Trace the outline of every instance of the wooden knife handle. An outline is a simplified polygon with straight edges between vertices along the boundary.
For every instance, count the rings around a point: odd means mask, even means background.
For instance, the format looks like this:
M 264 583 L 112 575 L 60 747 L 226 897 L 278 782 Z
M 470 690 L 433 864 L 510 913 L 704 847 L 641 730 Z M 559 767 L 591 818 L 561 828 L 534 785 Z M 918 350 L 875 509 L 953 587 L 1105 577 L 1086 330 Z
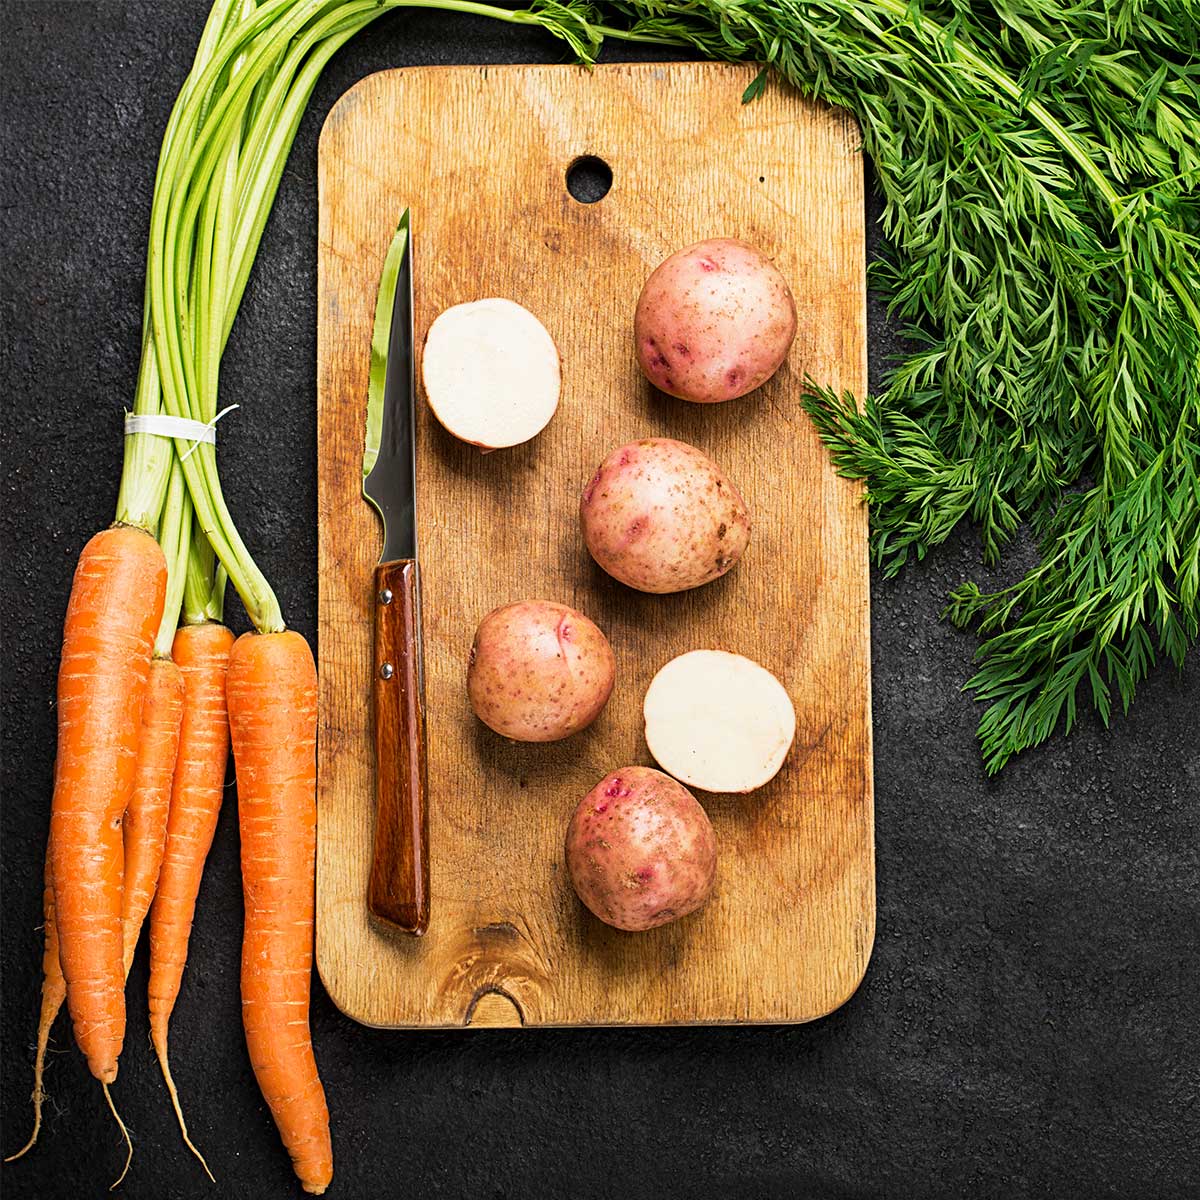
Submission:
M 378 919 L 413 935 L 423 934 L 428 926 L 430 906 L 428 863 L 427 777 L 419 599 L 419 573 L 416 561 L 402 560 L 378 565 L 374 574 L 374 731 L 376 766 L 376 805 L 374 843 L 367 898 L 369 911 Z

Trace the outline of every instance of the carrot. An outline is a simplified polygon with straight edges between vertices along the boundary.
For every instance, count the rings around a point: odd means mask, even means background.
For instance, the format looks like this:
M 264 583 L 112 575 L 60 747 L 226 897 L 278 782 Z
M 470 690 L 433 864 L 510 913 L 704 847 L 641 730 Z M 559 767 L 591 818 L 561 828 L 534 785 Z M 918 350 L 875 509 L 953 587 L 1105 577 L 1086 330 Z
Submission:
M 227 680 L 230 725 L 237 778 L 245 920 L 241 975 L 243 1020 L 252 1067 L 305 1191 L 321 1195 L 333 1177 L 328 1109 L 313 1053 L 308 1017 L 313 952 L 317 683 L 312 653 L 303 637 L 293 632 L 242 635 L 233 646 Z
M 3 1161 L 10 1162 L 20 1158 L 36 1145 L 42 1122 L 42 1109 L 45 1093 L 43 1086 L 43 1071 L 50 1030 L 66 996 L 66 986 L 59 960 L 58 936 L 55 915 L 55 896 L 53 883 L 51 844 L 48 840 L 45 862 L 43 904 L 44 928 L 43 977 L 34 1069 L 34 1089 L 32 1095 L 34 1114 L 33 1130 L 26 1144 L 18 1151 Z
M 180 990 L 199 887 L 204 866 L 213 839 L 223 797 L 229 739 L 225 692 L 226 669 L 234 635 L 222 624 L 184 625 L 175 635 L 172 653 L 183 679 L 184 705 L 167 826 L 166 845 L 150 917 L 150 961 L 149 1002 L 151 1037 L 185 1141 L 203 1164 L 204 1158 L 191 1143 L 170 1070 L 167 1045 L 169 1019 Z
M 122 912 L 123 956 L 124 975 L 128 976 L 140 932 L 155 891 L 165 847 L 168 814 L 183 706 L 183 684 L 180 670 L 170 658 L 156 657 L 152 662 L 142 719 L 135 784 L 123 825 L 125 872 Z
M 140 727 L 155 632 L 163 609 L 167 565 L 157 541 L 141 529 L 115 525 L 93 536 L 79 556 L 66 617 L 58 685 L 58 739 L 50 839 L 60 957 L 76 1039 L 94 1076 L 106 1084 L 114 1081 L 125 1030 L 121 922 L 123 879 L 122 821 L 134 784 Z
M 192 510 L 178 461 L 172 462 L 157 533 L 167 562 L 167 585 L 161 621 L 158 628 L 140 733 L 135 784 L 126 814 L 124 827 L 125 883 L 122 908 L 123 970 L 128 977 L 137 942 L 156 889 L 166 846 L 167 824 L 183 711 L 183 677 L 171 654 L 187 587 L 188 569 L 192 556 Z

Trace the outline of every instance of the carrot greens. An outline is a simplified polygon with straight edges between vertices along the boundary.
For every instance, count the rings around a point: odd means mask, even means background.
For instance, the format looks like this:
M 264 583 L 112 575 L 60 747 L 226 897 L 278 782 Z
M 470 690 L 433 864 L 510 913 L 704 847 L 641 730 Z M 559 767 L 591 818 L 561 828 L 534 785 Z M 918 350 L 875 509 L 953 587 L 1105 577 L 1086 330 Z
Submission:
M 435 8 L 543 28 L 587 64 L 610 38 L 691 47 L 710 57 L 763 63 L 745 98 L 759 94 L 772 71 L 811 95 L 854 111 L 884 200 L 885 255 L 872 277 L 908 334 L 908 349 L 887 371 L 878 394 L 855 401 L 813 385 L 806 404 L 842 473 L 867 480 L 875 557 L 889 575 L 924 556 L 966 520 L 978 531 L 985 563 L 995 564 L 1022 524 L 1039 540 L 1041 562 L 1010 586 L 992 591 L 966 582 L 951 595 L 947 616 L 982 633 L 978 672 L 967 685 L 987 704 L 979 733 L 988 770 L 1074 722 L 1088 703 L 1107 721 L 1116 699 L 1124 710 L 1158 655 L 1181 661 L 1200 623 L 1200 299 L 1200 7 L 1188 0 L 1002 0 L 969 5 L 960 0 L 621 0 L 602 4 L 549 0 L 516 9 L 457 0 L 218 0 L 164 140 L 152 222 L 144 392 L 160 384 L 164 410 L 209 421 L 216 413 L 218 367 L 297 128 L 323 66 L 358 30 L 391 8 Z M 222 497 L 212 447 L 204 445 L 182 467 L 199 522 L 259 629 L 282 628 L 276 601 L 245 548 Z
M 1038 541 L 1041 562 L 1010 586 L 988 591 L 968 581 L 951 593 L 947 616 L 982 633 L 978 673 L 966 684 L 987 706 L 979 730 L 986 766 L 996 772 L 1014 754 L 1075 723 L 1082 703 L 1108 721 L 1115 700 L 1125 709 L 1158 655 L 1180 662 L 1197 635 L 1200 499 L 1200 9 L 1190 2 L 1061 4 L 1051 0 L 1009 0 L 995 4 L 747 0 L 741 3 L 619 4 L 642 28 L 673 35 L 715 56 L 766 61 L 803 90 L 856 112 L 883 197 L 888 251 L 873 280 L 907 328 L 909 348 L 862 410 L 815 385 L 806 404 L 842 473 L 867 480 L 875 556 L 890 575 L 943 541 L 965 518 L 977 526 L 986 563 L 995 563 L 1022 523 Z

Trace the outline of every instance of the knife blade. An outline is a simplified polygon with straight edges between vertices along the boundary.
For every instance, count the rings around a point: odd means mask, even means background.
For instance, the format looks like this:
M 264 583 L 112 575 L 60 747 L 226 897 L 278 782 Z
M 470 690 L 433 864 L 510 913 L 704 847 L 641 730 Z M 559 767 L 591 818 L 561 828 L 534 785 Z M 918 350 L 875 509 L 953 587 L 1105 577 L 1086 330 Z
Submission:
M 427 930 L 430 910 L 423 661 L 416 514 L 415 407 L 411 214 L 406 208 L 390 245 L 381 275 L 372 338 L 362 485 L 363 497 L 376 509 L 383 522 L 383 551 L 373 574 L 374 642 L 372 704 L 375 754 L 375 831 L 366 902 L 371 915 L 391 926 L 418 936 Z

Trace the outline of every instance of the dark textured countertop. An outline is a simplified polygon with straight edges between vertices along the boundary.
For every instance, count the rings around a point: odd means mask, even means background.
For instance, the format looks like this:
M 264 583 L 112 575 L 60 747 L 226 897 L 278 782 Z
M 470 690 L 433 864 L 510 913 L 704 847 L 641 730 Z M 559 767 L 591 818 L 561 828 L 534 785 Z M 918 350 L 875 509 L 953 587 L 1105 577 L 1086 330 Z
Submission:
M 372 1031 L 344 1019 L 315 984 L 313 1033 L 333 1115 L 337 1197 L 970 1197 L 1159 1198 L 1191 1196 L 1200 1176 L 1197 1049 L 1200 929 L 1200 657 L 1152 676 L 1129 717 L 1105 732 L 1094 719 L 986 780 L 972 734 L 979 711 L 960 691 L 976 643 L 937 620 L 946 590 L 978 568 L 978 549 L 967 532 L 896 581 L 872 580 L 879 934 L 864 985 L 841 1011 L 808 1027 L 755 1029 L 403 1034 Z M 120 468 L 120 411 L 132 394 L 138 354 L 146 231 L 157 142 L 202 26 L 206 3 L 25 3 L 3 4 L 3 504 L 3 1151 L 25 1140 L 40 964 L 40 878 L 52 774 L 57 643 L 74 560 L 87 537 L 110 520 Z M 221 449 L 225 490 L 292 622 L 312 638 L 315 624 L 315 145 L 324 115 L 347 86 L 374 69 L 421 62 L 557 61 L 556 42 L 481 20 L 418 12 L 387 16 L 332 61 L 305 116 L 225 364 L 223 401 L 250 401 Z M 145 1008 L 134 1002 L 116 1095 L 138 1149 L 123 1195 L 131 1197 L 281 1197 L 299 1193 L 250 1070 L 240 1028 L 238 981 L 241 906 L 234 804 L 226 805 L 204 879 L 189 970 L 171 1028 L 175 1068 L 191 1127 L 220 1180 L 211 1187 L 181 1144 L 147 1040 Z M 48 1070 L 49 1099 L 40 1147 L 0 1172 L 6 1197 L 103 1196 L 124 1157 L 102 1100 L 60 1021 Z M 874 306 L 870 352 L 876 372 L 893 341 Z M 146 965 L 139 955 L 130 995 L 145 995 Z

